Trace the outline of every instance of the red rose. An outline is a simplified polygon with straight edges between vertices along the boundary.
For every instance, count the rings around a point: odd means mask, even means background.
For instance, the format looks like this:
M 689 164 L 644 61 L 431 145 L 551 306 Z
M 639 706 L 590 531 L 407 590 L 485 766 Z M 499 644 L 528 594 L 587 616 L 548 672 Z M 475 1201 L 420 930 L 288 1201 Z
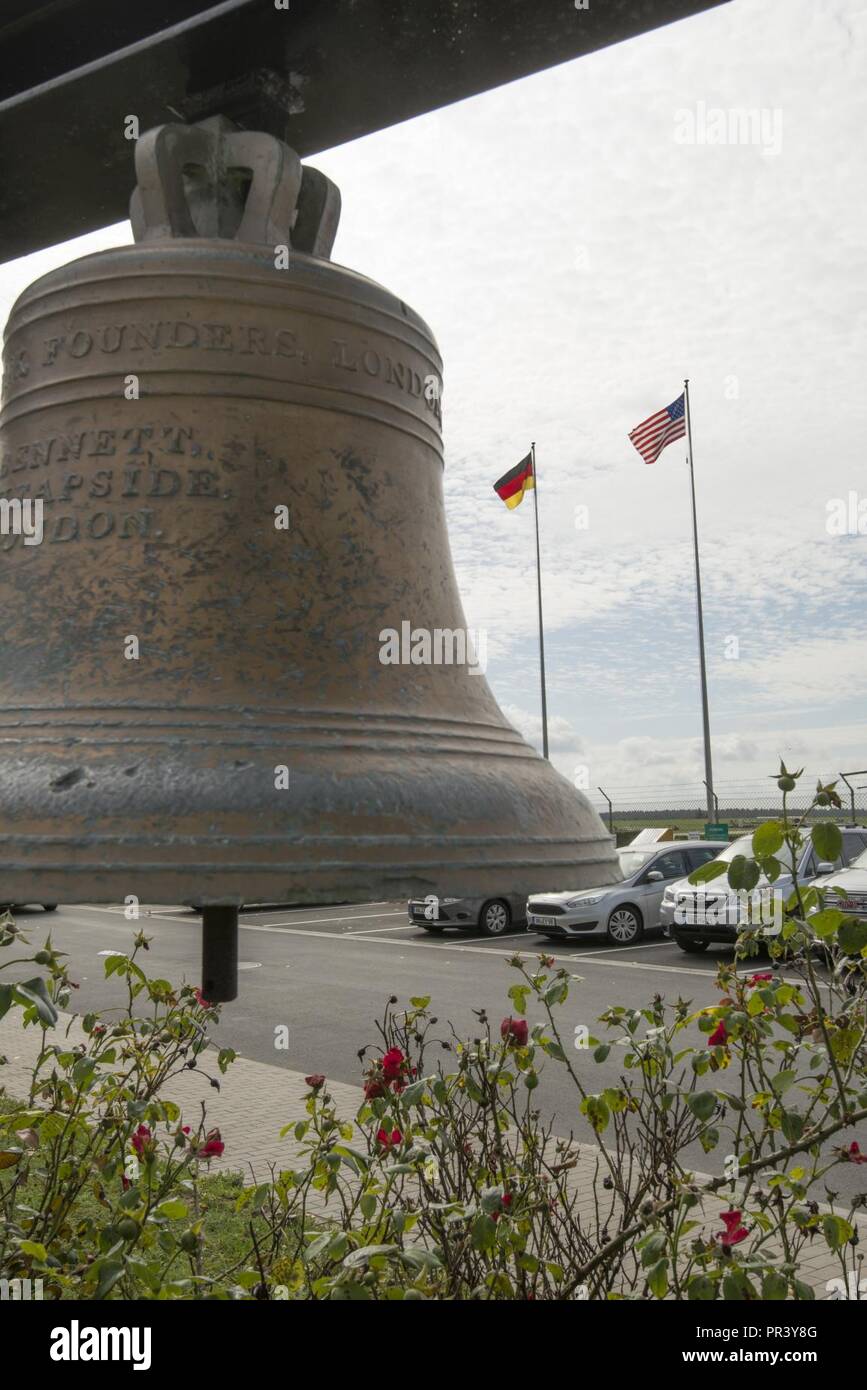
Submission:
M 105 1034 L 107 1030 L 106 1024 L 95 1024 L 91 1031 L 93 1036 L 101 1036 Z
M 746 983 L 748 987 L 753 987 L 765 982 L 772 981 L 774 977 L 772 972 L 760 972 L 748 977 Z
M 130 1140 L 137 1155 L 141 1157 L 145 1145 L 152 1137 L 151 1131 L 147 1125 L 140 1124 L 137 1130 Z
M 502 1020 L 501 1027 L 501 1037 L 513 1045 L 526 1046 L 528 1042 L 529 1028 L 526 1020 L 507 1017 Z
M 403 1137 L 401 1131 L 396 1128 L 392 1131 L 390 1137 L 386 1129 L 380 1128 L 377 1133 L 377 1143 L 386 1150 L 400 1145 Z
M 326 1079 L 324 1075 L 320 1074 L 312 1074 L 305 1077 L 305 1084 L 313 1090 L 318 1091 L 325 1083 Z
M 853 1141 L 850 1145 L 848 1151 L 843 1150 L 849 1161 L 858 1164 L 862 1164 L 867 1163 L 867 1155 L 861 1153 L 859 1145 L 857 1141 Z
M 496 1223 L 499 1219 L 503 1211 L 508 1211 L 512 1203 L 513 1197 L 510 1192 L 505 1192 L 500 1198 L 500 1210 L 494 1210 L 491 1214 L 491 1219 Z
M 364 1085 L 364 1097 L 369 1100 L 382 1096 L 384 1093 L 384 1087 L 381 1081 L 371 1078 Z
M 382 1058 L 382 1071 L 386 1080 L 390 1082 L 400 1078 L 405 1066 L 405 1058 L 401 1050 L 397 1048 L 390 1048 Z
M 730 1247 L 739 1243 L 748 1237 L 748 1231 L 741 1223 L 742 1211 L 729 1210 L 719 1214 L 726 1228 L 724 1232 L 717 1233 L 716 1238 L 723 1247 Z
M 216 1128 L 208 1132 L 202 1144 L 196 1151 L 197 1158 L 204 1158 L 219 1157 L 223 1154 L 225 1146 L 221 1138 L 219 1129 Z
M 723 1020 L 720 1020 L 717 1027 L 708 1039 L 708 1046 L 712 1046 L 725 1045 L 728 1040 L 728 1034 Z
M 204 1009 L 209 1009 L 211 1006 L 209 1002 L 203 996 L 200 988 L 196 987 L 195 990 L 195 996 L 197 1004 Z

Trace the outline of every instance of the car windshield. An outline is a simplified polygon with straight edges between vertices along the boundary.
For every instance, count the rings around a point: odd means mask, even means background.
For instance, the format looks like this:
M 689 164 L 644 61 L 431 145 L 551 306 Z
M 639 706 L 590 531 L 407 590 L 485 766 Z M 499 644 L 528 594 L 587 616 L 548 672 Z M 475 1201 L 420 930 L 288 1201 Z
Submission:
M 867 870 L 867 849 L 865 849 L 855 858 L 851 861 L 849 867 L 852 868 L 863 869 Z
M 650 850 L 637 850 L 626 847 L 617 851 L 620 862 L 622 875 L 624 879 L 630 878 L 642 868 L 658 851 L 654 849 Z
M 752 834 L 740 837 L 725 847 L 721 851 L 716 857 L 715 861 L 730 862 L 738 855 L 752 856 Z

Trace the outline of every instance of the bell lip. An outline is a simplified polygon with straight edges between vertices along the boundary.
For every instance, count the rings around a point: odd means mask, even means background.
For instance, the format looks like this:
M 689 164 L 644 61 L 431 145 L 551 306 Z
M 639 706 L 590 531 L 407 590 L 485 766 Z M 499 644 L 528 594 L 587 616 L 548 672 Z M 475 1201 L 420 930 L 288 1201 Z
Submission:
M 166 269 L 175 269 L 187 257 L 210 258 L 228 268 L 233 264 L 255 265 L 258 270 L 274 276 L 291 277 L 294 263 L 305 272 L 300 283 L 309 289 L 318 281 L 333 281 L 335 288 L 350 281 L 355 295 L 369 306 L 405 321 L 428 338 L 438 358 L 442 361 L 437 341 L 427 321 L 402 298 L 377 281 L 350 267 L 290 248 L 290 269 L 281 271 L 273 265 L 274 248 L 230 239 L 206 238 L 168 238 L 163 240 L 132 242 L 90 252 L 44 273 L 25 287 L 11 306 L 4 337 L 11 335 L 17 313 L 45 294 L 87 282 L 89 271 L 102 264 L 108 271 L 116 266 L 119 274 L 129 274 L 128 261 L 132 258 L 166 262 Z M 105 281 L 113 277 L 107 274 L 93 278 Z
M 417 856 L 413 863 L 380 861 L 244 862 L 244 843 L 237 844 L 235 864 L 224 848 L 220 864 L 216 859 L 198 863 L 156 862 L 107 864 L 99 859 L 22 864 L 21 857 L 10 863 L 0 845 L 0 867 L 5 901 L 23 905 L 44 903 L 122 905 L 131 897 L 144 904 L 213 905 L 261 904 L 311 906 L 342 901 L 350 903 L 415 899 L 444 892 L 467 898 L 494 898 L 550 892 L 569 884 L 571 892 L 614 885 L 620 875 L 610 838 L 586 837 L 583 858 L 578 852 L 580 840 L 551 846 L 549 856 L 499 857 L 488 862 Z M 27 854 L 27 842 L 18 838 L 15 850 Z

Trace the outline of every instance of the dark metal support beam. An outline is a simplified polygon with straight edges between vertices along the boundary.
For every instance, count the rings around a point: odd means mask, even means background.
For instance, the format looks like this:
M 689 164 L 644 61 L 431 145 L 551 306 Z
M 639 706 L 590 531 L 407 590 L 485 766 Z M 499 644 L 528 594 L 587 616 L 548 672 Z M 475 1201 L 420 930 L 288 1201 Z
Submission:
M 172 121 L 196 122 L 221 113 L 245 128 L 267 131 L 307 156 L 715 6 L 729 0 L 593 0 L 588 9 L 578 9 L 572 0 L 290 0 L 284 10 L 272 0 L 149 0 L 144 4 L 125 4 L 118 0 L 0 0 L 0 262 L 125 218 L 130 190 L 128 116 L 136 116 L 141 131 Z

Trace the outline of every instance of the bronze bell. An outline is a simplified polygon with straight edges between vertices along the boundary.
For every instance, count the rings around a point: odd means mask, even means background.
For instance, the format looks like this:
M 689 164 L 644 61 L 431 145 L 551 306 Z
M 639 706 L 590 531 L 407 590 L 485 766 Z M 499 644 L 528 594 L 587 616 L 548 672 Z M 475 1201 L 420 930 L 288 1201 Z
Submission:
M 520 738 L 500 712 L 469 643 L 446 535 L 442 488 L 441 359 L 427 324 L 403 301 L 367 278 L 328 261 L 340 210 L 337 188 L 279 141 L 215 118 L 196 126 L 166 125 L 138 139 L 131 215 L 136 244 L 86 256 L 37 280 L 18 298 L 5 332 L 0 498 L 34 503 L 42 502 L 43 534 L 0 536 L 4 640 L 0 649 L 0 893 L 16 902 L 170 902 L 224 906 L 205 916 L 216 940 L 231 943 L 238 903 L 367 900 L 443 893 L 487 894 L 594 885 L 614 878 L 614 848 L 594 808 Z M 212 998 L 232 997 L 232 986 L 204 972 Z

